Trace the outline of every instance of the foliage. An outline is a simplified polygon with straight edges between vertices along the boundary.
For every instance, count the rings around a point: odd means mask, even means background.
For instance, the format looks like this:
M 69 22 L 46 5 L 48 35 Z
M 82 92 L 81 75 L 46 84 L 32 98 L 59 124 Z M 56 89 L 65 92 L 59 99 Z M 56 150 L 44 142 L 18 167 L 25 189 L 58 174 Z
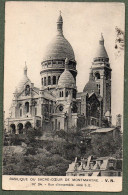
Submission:
M 26 175 L 55 175 L 53 176 L 65 175 L 67 169 L 70 163 L 77 157 L 79 158 L 84 155 L 87 157 L 90 155 L 98 156 L 111 156 L 119 158 L 123 157 L 122 156 L 122 138 L 120 134 L 115 138 L 111 135 L 107 134 L 103 135 L 93 135 L 91 141 L 90 146 L 87 142 L 87 137 L 81 132 L 76 129 L 72 128 L 65 132 L 62 129 L 58 135 L 63 139 L 56 139 L 56 138 L 51 141 L 47 140 L 42 140 L 36 139 L 37 135 L 41 135 L 40 131 L 35 133 L 35 129 L 29 129 L 26 136 L 24 140 L 27 145 L 17 146 L 4 146 L 3 155 L 3 174 Z M 68 136 L 68 141 L 67 139 Z
M 42 153 L 41 151 L 37 149 L 36 152 L 36 154 L 32 155 L 31 154 L 23 155 L 22 153 L 17 155 L 16 153 L 12 152 L 10 152 L 14 155 L 7 156 L 7 153 L 5 153 L 3 161 L 3 174 L 16 175 L 53 175 L 65 175 L 65 173 L 68 167 L 69 163 L 71 163 L 71 161 L 69 161 L 60 156 L 61 155 L 55 154 L 53 155 L 45 150 L 47 149 L 42 149 Z M 12 145 L 11 147 L 10 145 L 10 151 L 11 149 Z M 6 161 L 6 165 L 5 163 Z
M 117 137 L 116 136 L 116 140 L 110 133 L 109 135 L 105 134 L 106 135 L 96 135 L 92 137 L 91 143 L 91 147 L 86 149 L 88 150 L 87 151 L 86 156 L 93 155 L 98 156 L 96 157 L 103 156 L 101 157 L 106 156 L 116 156 L 121 157 L 122 139 L 120 134 L 119 133 Z

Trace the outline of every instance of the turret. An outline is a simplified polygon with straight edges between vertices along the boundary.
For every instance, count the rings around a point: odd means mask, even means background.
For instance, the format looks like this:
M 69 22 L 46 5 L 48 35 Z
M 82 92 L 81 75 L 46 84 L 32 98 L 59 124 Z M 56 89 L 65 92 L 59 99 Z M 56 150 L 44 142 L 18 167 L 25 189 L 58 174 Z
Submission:
M 92 68 L 93 75 L 96 83 L 99 95 L 103 98 L 103 115 L 104 117 L 106 113 L 109 113 L 111 116 L 111 71 L 112 71 L 110 67 L 109 58 L 107 52 L 105 48 L 104 41 L 105 43 L 104 38 L 102 33 L 101 36 L 99 40 L 98 46 L 96 50 L 96 52 L 93 59 L 92 65 L 91 69 Z
M 68 97 L 70 93 L 71 98 L 74 99 L 76 98 L 76 83 L 73 76 L 70 71 L 69 72 L 68 65 L 69 61 L 67 57 L 65 60 L 65 69 L 64 71 L 60 76 L 58 83 L 58 88 L 57 86 L 58 94 L 58 98 L 61 100 L 66 100 Z

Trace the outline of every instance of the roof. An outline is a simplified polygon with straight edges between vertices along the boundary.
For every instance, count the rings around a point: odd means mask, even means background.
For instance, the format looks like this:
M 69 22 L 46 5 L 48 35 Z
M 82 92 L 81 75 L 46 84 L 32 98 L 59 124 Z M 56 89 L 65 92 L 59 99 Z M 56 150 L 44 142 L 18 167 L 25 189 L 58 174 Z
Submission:
M 39 93 L 39 88 L 35 87 L 33 87 L 33 89 L 38 95 Z
M 62 28 L 63 22 L 62 16 L 60 15 L 57 22 L 57 34 L 53 40 L 49 43 L 46 49 L 43 59 L 44 61 L 48 60 L 57 59 L 63 59 L 68 58 L 70 60 L 75 60 L 75 57 L 74 52 L 72 47 L 65 37 L 64 37 Z
M 107 160 L 105 159 L 114 160 L 118 160 L 116 158 L 107 156 L 108 157 L 100 157 L 95 160 Z
M 91 134 L 96 133 L 105 133 L 115 130 L 115 128 L 101 128 L 96 130 L 90 133 L 93 133 Z
M 60 76 L 58 83 L 58 85 L 69 85 L 67 86 L 75 85 L 75 81 L 73 76 L 70 72 L 69 70 L 65 69 L 64 71 Z
M 43 94 L 43 96 L 42 97 L 49 100 L 55 101 L 56 99 L 52 93 L 48 91 L 44 91 Z
M 85 86 L 83 90 L 83 92 L 88 92 L 89 94 L 93 92 L 97 94 L 98 94 L 98 88 L 95 80 L 91 77 L 90 76 L 89 80 Z
M 90 125 L 81 129 L 82 130 L 95 130 L 99 128 L 98 126 Z
M 15 93 L 19 93 L 23 91 L 22 90 L 24 89 L 24 87 L 27 82 L 31 82 L 27 75 L 27 68 L 25 65 L 24 72 L 23 76 L 18 85 L 16 88 Z
M 57 35 L 51 42 L 47 47 L 44 55 L 43 60 L 48 60 L 52 59 L 50 60 L 57 59 L 65 59 L 67 56 L 69 60 L 75 60 L 75 57 L 73 49 L 69 42 L 67 41 L 63 35 Z
M 102 34 L 101 33 L 101 37 L 99 41 L 99 45 L 98 46 L 95 54 L 95 58 L 100 58 L 98 57 L 103 58 L 108 58 L 108 55 L 105 48 L 104 43 L 104 39 Z

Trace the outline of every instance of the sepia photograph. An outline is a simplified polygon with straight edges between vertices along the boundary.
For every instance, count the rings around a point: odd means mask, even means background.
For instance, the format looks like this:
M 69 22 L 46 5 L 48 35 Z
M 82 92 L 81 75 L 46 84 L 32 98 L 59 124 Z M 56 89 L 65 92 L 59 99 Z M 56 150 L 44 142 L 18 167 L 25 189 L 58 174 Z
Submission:
M 124 87 L 125 17 L 125 7 L 124 3 L 62 2 L 11 1 L 5 3 L 5 32 L 4 55 L 4 118 L 2 166 L 2 185 L 4 190 L 32 190 L 73 191 L 121 191 L 122 187 L 123 141 L 123 109 Z

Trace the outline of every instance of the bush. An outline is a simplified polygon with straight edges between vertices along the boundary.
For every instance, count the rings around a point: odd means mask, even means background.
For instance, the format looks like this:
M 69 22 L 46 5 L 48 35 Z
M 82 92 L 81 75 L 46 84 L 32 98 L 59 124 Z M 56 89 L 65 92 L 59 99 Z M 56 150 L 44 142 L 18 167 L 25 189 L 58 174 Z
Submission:
M 102 156 L 111 156 L 109 155 L 119 158 L 121 158 L 122 152 L 122 140 L 120 134 L 115 140 L 112 136 L 108 135 L 105 135 L 101 137 L 101 135 L 94 135 L 91 141 L 91 145 L 89 146 L 86 145 L 86 148 L 81 146 L 78 142 L 71 142 L 72 137 L 69 142 L 64 141 L 66 140 L 60 141 L 56 141 L 52 142 L 48 141 L 37 141 L 34 137 L 36 136 L 30 138 L 30 140 L 34 138 L 34 142 L 29 143 L 27 147 L 15 146 L 4 146 L 3 153 L 3 173 L 9 175 L 9 174 L 16 175 L 54 175 L 58 176 L 61 175 L 61 176 L 65 175 L 69 165 L 75 158 L 76 156 L 80 158 L 82 153 L 82 149 L 84 150 L 83 153 L 87 158 L 89 155 L 93 155 L 97 157 Z M 78 134 L 77 137 L 79 138 Z
M 93 136 L 92 140 L 91 141 L 91 147 L 87 148 L 87 154 L 85 155 L 94 155 L 98 157 L 108 156 L 112 156 L 116 154 L 118 152 L 116 151 L 121 151 L 122 145 L 122 139 L 120 135 L 120 133 L 116 138 L 115 140 L 112 135 L 108 135 L 104 134 L 106 135 L 97 135 Z

